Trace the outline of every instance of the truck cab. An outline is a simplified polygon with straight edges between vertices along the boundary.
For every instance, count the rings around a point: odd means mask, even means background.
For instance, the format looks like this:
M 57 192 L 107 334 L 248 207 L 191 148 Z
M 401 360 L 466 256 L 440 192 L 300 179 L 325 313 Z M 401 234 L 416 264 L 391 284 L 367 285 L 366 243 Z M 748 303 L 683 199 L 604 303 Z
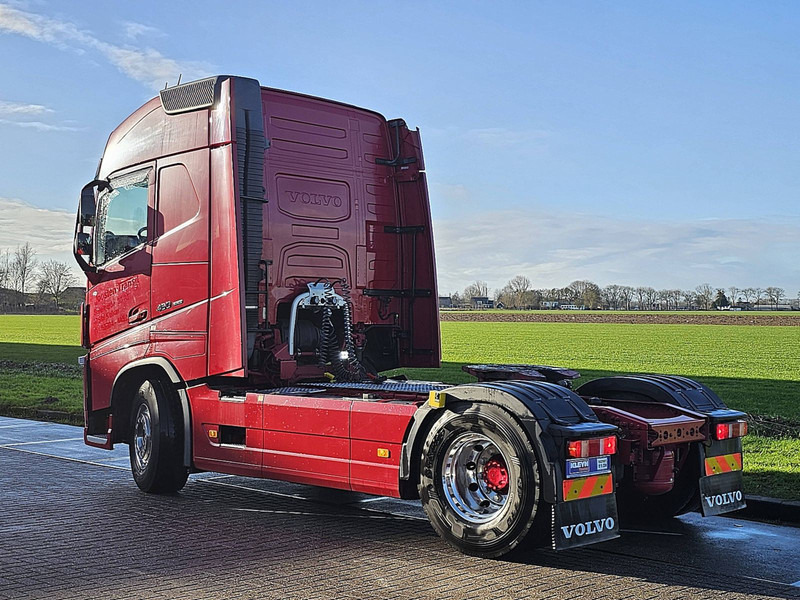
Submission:
M 116 378 L 137 366 L 163 369 L 170 379 L 275 385 L 324 380 L 330 369 L 353 370 L 355 362 L 367 374 L 403 366 L 439 366 L 440 349 L 431 222 L 420 137 L 400 120 L 388 121 L 377 113 L 336 102 L 264 87 L 252 79 L 220 76 L 166 89 L 127 118 L 109 137 L 95 180 L 83 189 L 74 252 L 89 281 L 82 314 L 83 342 L 89 351 L 86 362 L 88 435 L 107 435 Z M 348 356 L 331 364 L 321 356 L 333 346 L 346 352 L 344 337 L 353 339 Z M 327 320 L 318 308 L 324 291 L 338 297 Z

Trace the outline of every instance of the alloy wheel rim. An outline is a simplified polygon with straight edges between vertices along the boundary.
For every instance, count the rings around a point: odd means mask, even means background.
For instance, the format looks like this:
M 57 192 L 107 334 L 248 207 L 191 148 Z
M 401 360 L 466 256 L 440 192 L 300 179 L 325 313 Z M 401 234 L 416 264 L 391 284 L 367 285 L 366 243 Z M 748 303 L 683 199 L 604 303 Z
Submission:
M 142 404 L 139 408 L 136 416 L 134 436 L 134 460 L 138 471 L 144 471 L 147 467 L 152 454 L 152 431 L 150 411 L 146 404 Z
M 442 472 L 442 481 L 445 499 L 452 510 L 460 517 L 466 521 L 477 524 L 489 522 L 501 516 L 508 504 L 508 495 L 510 487 L 509 460 L 493 440 L 481 433 L 467 432 L 456 437 L 450 444 L 445 454 Z

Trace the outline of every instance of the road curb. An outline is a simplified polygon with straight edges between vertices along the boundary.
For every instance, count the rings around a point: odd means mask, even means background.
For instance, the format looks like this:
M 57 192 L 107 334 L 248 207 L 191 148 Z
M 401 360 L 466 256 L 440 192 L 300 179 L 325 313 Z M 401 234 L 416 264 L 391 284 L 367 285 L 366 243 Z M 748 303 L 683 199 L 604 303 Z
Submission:
M 760 520 L 779 521 L 783 523 L 800 525 L 800 501 L 784 500 L 762 496 L 748 495 L 746 498 L 747 507 L 741 510 L 730 513 L 728 516 L 749 519 Z

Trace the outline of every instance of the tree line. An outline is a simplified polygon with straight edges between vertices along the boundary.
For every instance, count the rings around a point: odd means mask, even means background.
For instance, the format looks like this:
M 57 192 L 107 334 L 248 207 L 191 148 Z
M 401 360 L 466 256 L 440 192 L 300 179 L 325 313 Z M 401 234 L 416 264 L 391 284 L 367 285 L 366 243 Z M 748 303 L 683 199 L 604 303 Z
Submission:
M 537 309 L 553 307 L 556 303 L 560 305 L 573 305 L 579 308 L 622 310 L 666 310 L 689 309 L 708 310 L 733 307 L 746 308 L 769 306 L 776 308 L 788 299 L 785 289 L 775 286 L 765 288 L 753 287 L 739 288 L 735 286 L 723 288 L 704 283 L 692 290 L 672 289 L 657 289 L 647 286 L 631 286 L 612 284 L 602 287 L 589 280 L 577 280 L 562 288 L 534 288 L 529 278 L 521 274 L 510 280 L 505 286 L 494 291 L 493 300 L 507 308 L 526 309 Z M 473 298 L 489 298 L 489 288 L 485 281 L 475 281 L 462 291 L 451 293 L 451 301 L 454 306 L 470 305 Z
M 61 308 L 66 290 L 79 283 L 70 265 L 62 261 L 53 260 L 39 261 L 36 256 L 36 252 L 28 242 L 14 249 L 0 250 L 0 305 L 7 310 L 24 309 L 26 305 L 33 305 L 37 307 L 46 307 L 53 304 L 57 310 Z

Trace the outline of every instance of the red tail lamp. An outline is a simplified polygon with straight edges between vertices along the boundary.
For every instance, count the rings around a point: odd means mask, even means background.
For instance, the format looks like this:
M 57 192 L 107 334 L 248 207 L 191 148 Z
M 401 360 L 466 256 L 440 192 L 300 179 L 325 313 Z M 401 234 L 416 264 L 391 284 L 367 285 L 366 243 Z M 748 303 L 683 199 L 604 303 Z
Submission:
M 616 454 L 617 450 L 617 440 L 616 436 L 608 436 L 601 438 L 595 438 L 586 440 L 570 441 L 567 444 L 567 455 L 571 458 L 583 458 L 606 455 Z
M 746 421 L 742 420 L 728 423 L 720 423 L 716 424 L 715 437 L 718 440 L 722 440 L 740 437 L 747 435 L 748 429 L 748 425 Z

